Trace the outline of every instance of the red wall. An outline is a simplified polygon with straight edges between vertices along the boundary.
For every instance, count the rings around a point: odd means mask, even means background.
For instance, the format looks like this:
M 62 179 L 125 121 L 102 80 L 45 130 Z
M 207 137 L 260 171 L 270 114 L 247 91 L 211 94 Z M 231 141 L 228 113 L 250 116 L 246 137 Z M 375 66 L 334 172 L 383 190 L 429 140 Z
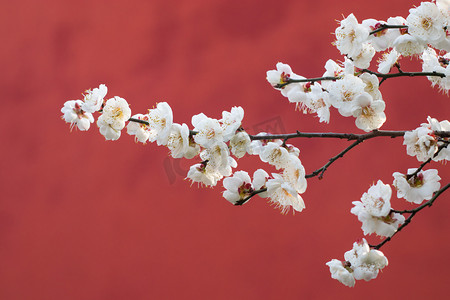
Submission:
M 352 118 L 343 118 L 333 110 L 330 125 L 319 124 L 313 115 L 302 115 L 265 81 L 265 73 L 279 61 L 289 63 L 298 74 L 309 77 L 321 76 L 327 58 L 343 59 L 331 44 L 336 22 L 353 11 L 360 21 L 366 18 L 386 19 L 390 16 L 407 16 L 409 8 L 421 1 L 338 1 L 260 1 L 254 0 L 170 1 L 38 1 L 3 1 L 0 11 L 1 55 L 0 89 L 2 96 L 0 183 L 0 299 L 347 299 L 357 298 L 443 299 L 448 295 L 449 195 L 444 194 L 435 205 L 416 216 L 411 224 L 382 249 L 389 260 L 389 266 L 372 282 L 358 282 L 352 290 L 331 279 L 325 263 L 333 258 L 343 259 L 343 255 L 362 234 L 357 218 L 349 213 L 352 205 L 378 179 L 392 184 L 392 173 L 419 166 L 415 159 L 407 156 L 401 139 L 380 139 L 367 141 L 330 167 L 323 180 L 310 179 L 304 197 L 307 209 L 301 213 L 284 216 L 256 197 L 243 207 L 234 207 L 221 197 L 222 187 L 199 189 L 183 179 L 188 168 L 194 161 L 175 161 L 167 158 L 167 150 L 153 144 L 142 146 L 125 134 L 117 142 L 105 142 L 95 126 L 88 132 L 72 131 L 60 118 L 64 101 L 80 98 L 84 90 L 105 83 L 109 88 L 109 96 L 119 95 L 129 101 L 133 113 L 145 112 L 159 101 L 166 101 L 172 106 L 176 123 L 189 122 L 192 115 L 202 112 L 219 119 L 222 111 L 240 105 L 245 111 L 244 127 L 251 129 L 267 126 L 281 126 L 286 132 L 303 131 L 359 132 Z M 382 129 L 414 129 L 430 115 L 440 120 L 449 119 L 448 98 L 432 88 L 425 78 L 387 80 L 382 86 L 388 119 Z M 308 173 L 314 170 L 348 145 L 345 141 L 295 140 Z M 237 169 L 252 172 L 263 165 L 253 158 L 242 158 Z M 436 164 L 445 185 L 449 179 L 448 166 Z M 394 197 L 392 203 L 396 209 L 414 207 Z M 420 66 L 412 63 L 409 70 L 418 70 Z M 368 240 L 374 243 L 379 239 L 374 236 Z

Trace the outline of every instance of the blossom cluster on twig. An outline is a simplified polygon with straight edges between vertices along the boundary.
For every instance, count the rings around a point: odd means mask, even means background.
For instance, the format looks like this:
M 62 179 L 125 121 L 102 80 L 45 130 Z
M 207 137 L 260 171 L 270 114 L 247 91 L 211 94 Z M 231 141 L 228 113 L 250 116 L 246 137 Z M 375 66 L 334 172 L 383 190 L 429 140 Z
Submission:
M 195 159 L 186 176 L 192 183 L 213 188 L 223 178 L 223 197 L 234 205 L 243 205 L 255 196 L 267 199 L 284 213 L 290 210 L 300 212 L 306 207 L 302 195 L 307 189 L 307 179 L 317 176 L 320 180 L 331 165 L 365 140 L 380 137 L 403 137 L 407 155 L 416 157 L 421 166 L 408 169 L 406 173 L 394 172 L 392 184 L 396 191 L 397 197 L 421 206 L 413 210 L 398 211 L 391 207 L 392 187 L 379 180 L 364 193 L 359 201 L 354 201 L 350 212 L 360 220 L 364 235 L 375 234 L 385 239 L 380 243 L 372 246 L 363 238 L 354 243 L 352 250 L 345 252 L 344 261 L 333 259 L 327 263 L 333 278 L 348 286 L 354 286 L 356 280 L 363 279 L 367 281 L 377 277 L 380 270 L 387 266 L 388 260 L 379 249 L 410 222 L 413 216 L 425 207 L 429 207 L 450 185 L 441 188 L 440 177 L 436 169 L 423 169 L 432 162 L 444 162 L 450 160 L 450 124 L 449 120 L 439 121 L 430 117 L 416 129 L 399 131 L 380 130 L 386 119 L 385 110 L 386 104 L 379 89 L 382 82 L 390 78 L 403 77 L 426 76 L 432 84 L 447 93 L 450 88 L 449 54 L 442 54 L 450 50 L 450 16 L 445 2 L 422 2 L 420 6 L 411 9 L 408 18 L 396 17 L 383 21 L 368 19 L 359 23 L 353 13 L 341 21 L 335 32 L 336 39 L 334 44 L 344 57 L 343 64 L 329 59 L 325 65 L 325 71 L 321 77 L 308 78 L 295 74 L 289 65 L 280 62 L 266 74 L 267 81 L 286 98 L 303 112 L 316 113 L 320 122 L 330 123 L 330 109 L 335 108 L 344 117 L 354 117 L 356 127 L 366 133 L 306 133 L 298 131 L 290 134 L 259 133 L 251 136 L 243 128 L 244 111 L 242 107 L 234 107 L 229 111 L 223 111 L 220 119 L 209 117 L 202 113 L 192 116 L 190 129 L 188 125 L 175 123 L 171 106 L 165 102 L 160 102 L 146 113 L 132 114 L 128 102 L 123 98 L 116 96 L 106 100 L 107 88 L 104 84 L 85 92 L 82 100 L 71 100 L 66 102 L 61 110 L 63 119 L 73 127 L 85 132 L 95 120 L 93 113 L 100 113 L 96 123 L 106 140 L 118 140 L 123 129 L 137 141 L 144 144 L 148 142 L 167 147 L 173 158 Z M 339 138 L 354 142 L 331 158 L 321 167 L 307 174 L 299 156 L 301 151 L 287 141 L 296 138 Z M 237 161 L 247 155 L 259 156 L 260 160 L 278 171 L 270 174 L 263 169 L 257 169 L 251 177 L 245 170 L 234 171 L 237 167 Z M 421 58 L 422 72 L 406 72 L 401 69 L 400 59 L 408 56 Z M 377 52 L 383 53 L 376 72 L 368 69 Z

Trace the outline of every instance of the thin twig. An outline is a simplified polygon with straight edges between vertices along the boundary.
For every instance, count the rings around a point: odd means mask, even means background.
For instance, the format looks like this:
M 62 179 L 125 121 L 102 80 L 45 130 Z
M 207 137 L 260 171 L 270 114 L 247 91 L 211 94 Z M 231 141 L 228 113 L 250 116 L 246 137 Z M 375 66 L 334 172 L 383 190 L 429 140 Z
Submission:
M 398 131 L 376 130 L 363 134 L 343 133 L 309 133 L 297 131 L 296 133 L 284 134 L 278 134 L 256 135 L 249 135 L 251 140 L 275 140 L 277 139 L 286 140 L 294 138 L 335 138 L 349 140 L 365 140 L 377 137 L 392 137 L 390 138 L 402 137 L 408 131 Z M 441 137 L 450 137 L 450 131 L 435 131 L 434 134 Z
M 315 176 L 319 175 L 318 179 L 322 179 L 324 173 L 331 164 L 338 159 L 344 156 L 344 154 L 345 154 L 353 148 L 357 146 L 359 144 L 363 142 L 363 140 L 356 140 L 356 141 L 335 156 L 329 159 L 329 161 L 322 167 L 314 171 L 310 174 L 308 174 L 304 177 L 307 178 L 311 178 Z
M 443 78 L 447 76 L 443 73 L 434 72 L 405 72 L 391 73 L 385 74 L 376 72 L 366 69 L 362 69 L 361 72 L 363 73 L 367 73 L 375 75 L 378 77 L 385 79 L 399 77 L 408 77 L 429 76 L 435 76 Z
M 362 69 L 358 72 L 363 73 L 367 73 L 375 75 L 380 78 L 382 78 L 380 84 L 389 78 L 404 77 L 409 77 L 430 76 L 434 76 L 443 78 L 447 76 L 443 73 L 433 72 L 404 72 L 399 69 L 399 73 L 390 73 L 386 74 L 380 73 L 366 69 Z M 342 76 L 335 77 L 331 77 L 319 77 L 313 78 L 295 79 L 289 78 L 286 82 L 274 85 L 274 88 L 280 89 L 292 83 L 316 82 L 319 81 L 331 81 L 338 80 L 342 78 Z
M 342 77 L 316 77 L 318 78 L 313 78 L 295 79 L 289 78 L 287 82 L 281 84 L 277 84 L 277 85 L 273 87 L 280 89 L 287 85 L 291 83 L 297 83 L 310 82 L 325 81 L 329 80 L 331 81 L 340 79 Z

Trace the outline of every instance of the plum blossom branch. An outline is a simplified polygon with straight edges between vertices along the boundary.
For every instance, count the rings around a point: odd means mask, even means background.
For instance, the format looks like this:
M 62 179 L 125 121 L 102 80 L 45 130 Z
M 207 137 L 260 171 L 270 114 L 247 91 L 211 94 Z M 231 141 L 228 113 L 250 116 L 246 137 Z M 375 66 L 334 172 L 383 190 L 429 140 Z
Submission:
M 297 83 L 310 82 L 325 81 L 329 80 L 332 81 L 340 79 L 342 77 L 336 77 L 327 76 L 323 77 L 311 78 L 300 79 L 296 79 L 288 78 L 286 82 L 282 83 L 276 85 L 275 88 L 282 88 L 287 85 L 291 83 Z
M 309 133 L 297 131 L 296 133 L 284 134 L 253 135 L 249 135 L 251 140 L 266 140 L 277 139 L 286 140 L 294 138 L 334 138 L 350 140 L 358 140 L 362 141 L 373 138 L 378 137 L 392 137 L 390 138 L 403 137 L 406 131 L 398 131 L 376 130 L 363 134 L 343 133 Z M 450 131 L 435 131 L 434 134 L 441 137 L 450 137 Z
M 448 146 L 448 143 L 446 143 L 444 144 L 439 146 L 438 149 L 435 154 L 420 165 L 413 173 L 409 174 L 407 174 L 406 179 L 408 180 L 413 177 L 417 175 L 423 168 L 426 165 L 431 162 L 434 157 L 438 157 L 437 156 L 442 150 Z
M 392 210 L 392 212 L 399 213 L 401 214 L 408 213 L 410 214 L 408 218 L 405 221 L 397 230 L 392 236 L 386 238 L 380 243 L 376 245 L 368 245 L 372 248 L 378 250 L 385 244 L 391 240 L 394 236 L 410 223 L 413 217 L 420 211 L 426 207 L 431 207 L 436 199 L 445 191 L 449 188 L 450 188 L 450 183 L 449 183 L 442 188 L 434 193 L 433 197 L 431 199 L 420 206 L 412 210 L 404 210 L 402 211 Z
M 318 179 L 322 179 L 324 174 L 324 173 L 331 164 L 338 159 L 342 157 L 350 150 L 358 145 L 364 141 L 362 140 L 356 140 L 356 141 L 335 156 L 329 159 L 329 161 L 322 167 L 305 176 L 305 178 L 310 178 L 314 177 L 318 175 Z
M 385 74 L 377 72 L 367 69 L 361 69 L 359 73 L 368 73 L 376 76 L 383 79 L 381 80 L 383 81 L 390 78 L 403 77 L 410 77 L 429 76 L 433 76 L 443 78 L 447 76 L 443 73 L 435 72 L 436 71 L 430 72 L 405 72 L 400 69 L 398 73 L 391 73 Z M 290 78 L 285 81 L 287 82 L 280 83 L 274 86 L 275 88 L 280 89 L 291 83 L 299 83 L 323 81 L 332 81 L 341 79 L 343 77 L 333 77 L 328 76 L 324 77 L 309 78 L 299 79 L 294 79 Z
M 377 77 L 385 79 L 399 77 L 407 77 L 428 76 L 435 76 L 443 78 L 447 76 L 443 73 L 435 72 L 436 71 L 430 72 L 404 72 L 400 70 L 400 72 L 396 73 L 391 73 L 385 74 L 372 71 L 368 69 L 362 69 L 361 72 L 364 73 L 368 73 L 374 75 L 378 76 Z

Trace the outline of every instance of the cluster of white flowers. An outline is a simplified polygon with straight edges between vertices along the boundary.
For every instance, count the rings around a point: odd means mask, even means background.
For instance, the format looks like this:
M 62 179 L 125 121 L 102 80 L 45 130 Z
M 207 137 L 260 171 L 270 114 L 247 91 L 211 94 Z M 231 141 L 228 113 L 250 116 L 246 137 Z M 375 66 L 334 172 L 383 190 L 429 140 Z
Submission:
M 291 209 L 299 212 L 306 208 L 302 196 L 307 187 L 306 173 L 299 156 L 301 150 L 285 142 L 293 136 L 276 139 L 268 133 L 259 133 L 254 136 L 249 135 L 242 126 L 245 110 L 241 107 L 234 107 L 229 111 L 223 111 L 220 119 L 211 118 L 202 113 L 192 116 L 192 131 L 186 123 L 180 124 L 174 122 L 172 109 L 168 103 L 161 102 L 144 114 L 132 114 L 126 99 L 116 96 L 106 100 L 107 88 L 103 83 L 98 88 L 86 91 L 82 100 L 71 100 L 66 102 L 61 110 L 63 119 L 73 127 L 85 132 L 95 120 L 93 113 L 100 113 L 96 123 L 106 140 L 117 140 L 125 127 L 128 134 L 134 136 L 136 142 L 144 144 L 148 142 L 167 147 L 172 158 L 198 159 L 188 170 L 186 179 L 201 186 L 214 187 L 223 177 L 223 197 L 234 205 L 242 205 L 256 195 L 265 199 L 285 213 Z M 278 62 L 275 70 L 267 71 L 266 80 L 300 110 L 306 113 L 315 113 L 321 122 L 330 123 L 330 107 L 335 108 L 343 117 L 355 117 L 355 125 L 364 132 L 375 131 L 370 134 L 358 135 L 364 137 L 374 137 L 378 130 L 386 121 L 385 106 L 379 87 L 385 78 L 401 75 L 399 61 L 402 56 L 421 56 L 422 70 L 431 82 L 445 92 L 450 91 L 450 54 L 444 52 L 450 51 L 450 29 L 449 0 L 440 0 L 436 2 L 422 2 L 418 7 L 410 9 L 408 18 L 396 17 L 383 21 L 367 19 L 359 23 L 353 13 L 341 21 L 335 32 L 336 40 L 334 44 L 345 58 L 343 63 L 327 60 L 322 78 L 308 79 L 294 73 L 289 65 Z M 428 117 L 427 122 L 416 129 L 405 133 L 403 142 L 408 155 L 416 157 L 419 162 L 425 162 L 418 168 L 409 168 L 406 174 L 393 172 L 393 185 L 397 192 L 397 197 L 412 203 L 422 205 L 419 209 L 399 211 L 391 207 L 392 188 L 379 180 L 364 193 L 359 201 L 354 201 L 350 212 L 359 218 L 364 235 L 374 234 L 387 238 L 378 246 L 370 246 L 365 239 L 355 243 L 352 250 L 345 252 L 344 261 L 333 259 L 327 263 L 332 277 L 347 286 L 353 287 L 356 280 L 372 280 L 388 263 L 387 258 L 378 249 L 396 233 L 410 222 L 402 215 L 408 212 L 412 215 L 432 202 L 445 188 L 436 193 L 441 188 L 439 172 L 435 169 L 421 170 L 431 160 L 444 162 L 450 160 L 449 120 L 441 121 Z M 264 169 L 257 169 L 252 177 L 245 171 L 232 172 L 237 166 L 237 161 L 247 155 L 253 155 L 279 172 L 269 175 Z M 378 61 L 378 73 L 367 69 L 378 51 L 381 57 Z M 350 150 L 352 145 L 332 159 L 330 163 Z M 400 73 L 389 74 L 394 65 Z M 327 169 L 328 164 L 312 173 Z
M 355 206 L 351 209 L 351 213 L 357 216 L 359 221 L 362 222 L 362 228 L 364 235 L 369 235 L 373 233 L 383 237 L 390 238 L 405 221 L 404 215 L 393 210 L 390 201 L 392 194 L 391 187 L 380 180 L 376 184 L 371 186 L 367 192 L 362 195 L 361 200 L 352 202 Z M 355 243 L 353 250 L 346 252 L 344 262 L 334 259 L 325 264 L 329 266 L 332 278 L 336 279 L 345 285 L 352 287 L 355 285 L 355 280 L 363 279 L 367 281 L 376 278 L 379 270 L 387 266 L 387 260 L 383 254 L 377 250 L 371 250 L 365 239 L 359 243 Z M 434 193 L 440 189 L 439 177 L 437 170 L 433 169 L 417 172 L 417 169 L 409 169 L 407 175 L 402 174 L 398 172 L 393 173 L 394 180 L 393 185 L 396 189 L 398 198 L 403 198 L 409 202 L 420 204 L 425 200 L 429 200 L 433 198 Z
M 405 175 L 398 172 L 393 173 L 394 180 L 393 184 L 397 191 L 397 198 L 403 198 L 407 201 L 417 204 L 421 204 L 425 200 L 430 200 L 435 192 L 440 189 L 440 178 L 436 169 L 431 169 L 424 171 L 415 172 L 418 170 L 413 168 L 408 170 L 407 174 Z
M 330 123 L 330 107 L 336 108 L 342 116 L 347 117 L 352 116 L 356 118 L 355 125 L 366 132 L 380 128 L 386 122 L 385 109 L 385 103 L 379 90 L 379 82 L 378 78 L 390 72 L 393 66 L 399 66 L 398 62 L 401 57 L 417 55 L 423 58 L 422 72 L 435 72 L 446 76 L 427 76 L 432 84 L 447 92 L 450 88 L 450 81 L 449 54 L 438 56 L 432 47 L 445 52 L 450 51 L 450 32 L 447 28 L 450 20 L 450 15 L 444 3 L 422 2 L 420 6 L 410 10 L 409 16 L 405 19 L 399 16 L 390 18 L 386 21 L 367 19 L 359 23 L 355 16 L 351 14 L 340 22 L 340 26 L 335 30 L 335 45 L 342 55 L 345 55 L 345 63 L 340 65 L 329 59 L 325 66 L 326 70 L 321 78 L 309 79 L 294 73 L 289 65 L 281 63 L 276 64 L 277 69 L 268 71 L 266 78 L 270 84 L 304 112 L 317 113 L 320 122 Z M 377 52 L 382 56 L 378 61 L 378 74 L 368 70 L 371 62 Z
M 383 182 L 379 180 L 376 185 L 370 187 L 367 193 L 364 193 L 360 201 L 352 202 L 355 206 L 351 209 L 351 213 L 357 216 L 358 220 L 362 222 L 362 229 L 365 235 L 375 233 L 380 236 L 388 237 L 393 235 L 399 225 L 403 224 L 405 220 L 404 216 L 400 214 L 392 212 L 390 201 L 392 191 L 389 185 L 384 184 Z
M 332 77 L 337 79 L 333 81 L 322 81 L 322 83 L 314 82 L 294 82 L 286 84 L 290 78 L 294 79 L 303 78 L 293 73 L 288 65 L 281 63 L 277 63 L 277 70 L 272 70 L 267 72 L 267 80 L 285 96 L 290 102 L 294 103 L 305 112 L 317 113 L 320 121 L 328 123 L 330 119 L 330 107 L 336 108 L 342 116 L 347 117 L 352 116 L 356 118 L 355 123 L 357 127 L 367 132 L 381 127 L 386 120 L 385 111 L 385 103 L 381 97 L 378 78 L 374 74 L 355 72 L 355 63 L 349 59 L 347 59 L 342 67 L 332 60 L 328 60 L 325 66 L 326 71 L 322 77 Z
M 407 154 L 411 156 L 415 156 L 417 160 L 423 162 L 429 159 L 436 161 L 450 160 L 450 150 L 447 146 L 450 140 L 449 138 L 443 138 L 435 135 L 435 131 L 450 131 L 450 122 L 446 120 L 440 122 L 434 118 L 428 117 L 428 123 L 422 123 L 421 126 L 412 131 L 405 132 L 403 145 L 406 145 Z
M 344 256 L 345 261 L 333 259 L 325 264 L 329 266 L 332 278 L 337 280 L 346 286 L 353 287 L 355 284 L 355 280 L 362 280 L 369 281 L 376 278 L 380 270 L 381 270 L 388 265 L 388 260 L 381 251 L 377 250 L 371 249 L 365 239 L 362 240 L 353 244 L 353 249 L 346 252 Z
M 173 123 L 173 112 L 168 103 L 164 102 L 157 103 L 156 107 L 148 110 L 148 114 L 136 114 L 131 117 L 131 111 L 126 100 L 117 96 L 105 101 L 107 89 L 103 83 L 97 88 L 87 91 L 83 100 L 75 100 L 67 101 L 62 109 L 63 119 L 67 122 L 71 123 L 71 127 L 77 125 L 80 130 L 88 130 L 94 119 L 92 113 L 97 112 L 101 113 L 97 121 L 100 132 L 107 140 L 117 140 L 121 135 L 121 131 L 126 125 L 128 135 L 135 136 L 135 141 L 141 143 L 154 142 L 168 148 L 172 157 L 191 159 L 199 156 L 201 161 L 191 166 L 186 178 L 205 186 L 215 186 L 222 178 L 227 177 L 224 181 L 225 188 L 224 197 L 233 204 L 239 204 L 246 197 L 251 197 L 257 194 L 261 197 L 266 198 L 283 212 L 288 211 L 291 206 L 296 211 L 302 211 L 305 206 L 300 194 L 305 192 L 307 185 L 305 177 L 305 170 L 299 158 L 299 149 L 280 140 L 259 140 L 251 141 L 250 137 L 241 126 L 244 115 L 243 107 L 233 107 L 230 112 L 224 111 L 221 119 L 211 118 L 202 113 L 192 116 L 193 131 L 189 130 L 188 125 Z M 273 173 L 271 177 L 264 170 L 260 169 L 255 172 L 253 184 L 245 171 L 236 172 L 233 176 L 233 168 L 237 167 L 237 159 L 241 158 L 247 154 L 258 155 L 262 161 L 282 170 L 281 174 Z
M 282 169 L 282 173 L 273 173 L 270 177 L 266 171 L 259 169 L 255 172 L 253 182 L 251 180 L 248 173 L 242 171 L 236 172 L 233 177 L 225 179 L 223 184 L 226 189 L 223 196 L 232 203 L 236 204 L 256 194 L 263 198 L 270 198 L 270 202 L 280 209 L 284 213 L 288 211 L 291 206 L 294 211 L 302 211 L 305 207 L 304 201 L 300 195 L 306 191 L 307 183 L 305 176 L 305 170 L 299 158 L 299 149 L 289 144 L 285 144 L 280 140 L 271 141 L 269 140 L 255 140 L 251 142 L 247 151 L 253 155 L 259 155 L 261 161 L 265 162 L 273 166 L 277 169 Z M 264 136 L 265 132 L 258 135 Z

